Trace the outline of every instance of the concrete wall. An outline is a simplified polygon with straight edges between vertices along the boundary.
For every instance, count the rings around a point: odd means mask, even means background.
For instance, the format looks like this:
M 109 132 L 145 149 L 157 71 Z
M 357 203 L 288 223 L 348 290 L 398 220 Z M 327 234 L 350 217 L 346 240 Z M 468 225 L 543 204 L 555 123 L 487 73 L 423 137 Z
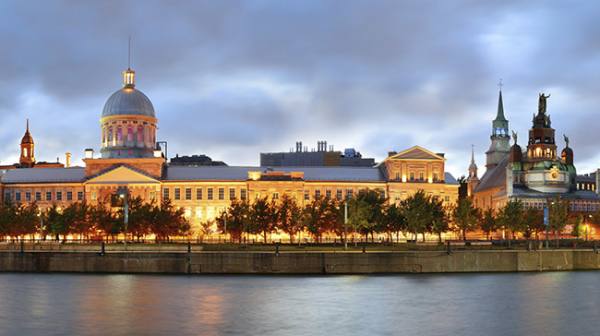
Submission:
M 415 252 L 323 253 L 291 253 L 235 252 L 161 253 L 150 253 L 138 252 L 122 253 L 112 252 L 102 256 L 97 253 L 85 252 L 0 252 L 0 271 L 7 272 L 82 272 L 105 273 L 153 273 L 176 274 L 362 274 L 385 273 L 433 273 L 456 272 L 504 272 L 537 271 L 588 270 L 600 269 L 600 254 L 584 250 L 559 250 L 555 251 L 458 251 L 448 255 L 443 252 Z

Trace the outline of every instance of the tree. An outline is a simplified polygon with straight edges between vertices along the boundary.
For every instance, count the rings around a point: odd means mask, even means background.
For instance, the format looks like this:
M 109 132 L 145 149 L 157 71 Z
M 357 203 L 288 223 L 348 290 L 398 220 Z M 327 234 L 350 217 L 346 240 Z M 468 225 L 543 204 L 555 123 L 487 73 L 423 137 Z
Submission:
M 250 205 L 250 224 L 253 233 L 261 233 L 263 237 L 264 243 L 267 243 L 267 235 L 276 230 L 277 210 L 274 202 L 269 202 L 267 196 L 262 198 L 258 198 Z
M 401 202 L 401 205 L 403 216 L 406 220 L 408 230 L 414 233 L 414 239 L 417 240 L 417 236 L 420 232 L 423 236 L 423 241 L 425 241 L 425 233 L 432 222 L 432 215 L 430 211 L 430 197 L 426 195 L 422 189 Z
M 537 240 L 539 237 L 539 233 L 545 230 L 545 226 L 543 220 L 543 213 L 539 210 L 532 207 L 525 209 L 523 214 L 524 218 L 523 220 L 525 229 L 525 237 L 530 238 L 534 236 Z
M 153 219 L 152 221 L 151 232 L 155 234 L 156 240 L 160 241 L 164 240 L 169 241 L 171 236 L 184 236 L 188 234 L 190 230 L 190 225 L 184 215 L 184 209 L 175 209 L 169 199 L 164 199 L 160 206 L 153 207 L 152 214 Z
M 498 220 L 501 226 L 505 229 L 510 230 L 514 239 L 514 233 L 518 230 L 523 227 L 523 203 L 519 200 L 509 200 L 505 205 L 500 211 L 498 216 Z M 511 244 L 511 242 L 509 238 L 509 248 Z
M 313 201 L 307 204 L 303 211 L 303 226 L 305 226 L 308 232 L 314 237 L 317 242 L 321 242 L 323 233 L 333 231 L 338 219 L 338 209 L 334 200 L 326 197 L 316 197 Z
M 399 236 L 401 232 L 407 230 L 406 219 L 401 208 L 395 204 L 391 204 L 385 208 L 383 219 L 383 222 L 385 226 L 385 230 L 389 233 L 391 238 L 392 233 L 396 233 L 396 241 L 399 242 Z
M 442 233 L 449 231 L 449 217 L 445 207 L 444 208 L 443 201 L 438 197 L 430 197 L 430 206 L 432 218 L 432 222 L 430 228 L 431 232 L 438 235 L 438 241 L 441 245 L 442 241 Z
M 491 233 L 496 231 L 498 229 L 496 215 L 495 217 L 494 211 L 492 208 L 488 208 L 490 209 L 485 210 L 480 220 L 480 225 L 481 229 L 486 235 L 486 239 L 490 241 L 491 235 Z
M 476 228 L 478 222 L 480 217 L 479 215 L 479 211 L 473 204 L 471 198 L 464 198 L 458 200 L 458 202 L 454 208 L 452 214 L 453 219 L 456 227 L 460 232 L 463 240 L 466 240 L 466 235 L 468 231 L 471 231 Z
M 559 247 L 559 235 L 564 229 L 566 225 L 569 214 L 569 202 L 566 200 L 561 200 L 560 197 L 556 197 L 553 201 L 550 201 L 548 205 L 549 213 L 549 228 L 554 232 L 556 243 L 556 247 Z
M 109 237 L 115 238 L 122 231 L 123 227 L 123 222 L 108 208 L 108 204 L 106 200 L 103 202 L 99 202 L 96 204 L 89 206 L 88 210 L 89 212 L 89 219 L 92 224 L 93 222 L 94 231 L 98 232 L 108 241 Z
M 281 230 L 286 233 L 290 236 L 290 242 L 293 243 L 294 236 L 297 236 L 302 229 L 302 210 L 298 204 L 295 199 L 286 194 L 282 196 L 282 197 L 280 202 L 278 206 L 277 215 L 277 227 Z
M 216 219 L 219 230 L 223 233 L 231 235 L 232 239 L 237 240 L 240 244 L 242 241 L 242 235 L 246 230 L 249 219 L 250 206 L 247 200 L 233 200 L 227 210 L 221 213 L 219 217 Z

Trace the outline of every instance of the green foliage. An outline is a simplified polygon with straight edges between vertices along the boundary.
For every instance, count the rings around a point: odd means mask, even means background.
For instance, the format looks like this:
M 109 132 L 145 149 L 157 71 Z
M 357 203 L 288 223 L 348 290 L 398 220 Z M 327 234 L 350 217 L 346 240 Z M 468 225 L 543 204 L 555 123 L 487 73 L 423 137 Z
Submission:
M 480 220 L 480 227 L 482 231 L 486 234 L 487 239 L 491 239 L 490 238 L 491 233 L 495 231 L 499 228 L 497 219 L 494 213 L 494 209 L 489 208 L 483 212 L 483 214 Z
M 466 236 L 467 232 L 474 230 L 476 228 L 480 218 L 480 214 L 478 209 L 474 206 L 472 200 L 469 198 L 459 199 L 453 210 L 452 215 L 456 229 L 461 233 L 463 240 L 466 240 Z
M 242 233 L 246 232 L 250 218 L 250 206 L 247 200 L 233 200 L 229 208 L 218 216 L 216 219 L 218 227 L 220 231 L 231 235 L 232 239 L 237 240 L 241 243 L 242 237 Z
M 513 234 L 513 235 L 517 232 L 522 232 L 526 226 L 524 222 L 524 206 L 520 200 L 509 200 L 505 205 L 500 211 L 498 215 L 498 222 L 502 228 L 510 230 Z

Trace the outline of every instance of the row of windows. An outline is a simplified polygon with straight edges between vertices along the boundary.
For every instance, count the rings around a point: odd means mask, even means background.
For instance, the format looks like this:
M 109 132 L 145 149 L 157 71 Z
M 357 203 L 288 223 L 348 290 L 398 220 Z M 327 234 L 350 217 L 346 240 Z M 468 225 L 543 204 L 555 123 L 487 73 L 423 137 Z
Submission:
M 578 190 L 588 190 L 595 191 L 595 184 L 593 183 L 577 183 Z
M 183 193 L 184 198 L 182 198 L 182 188 L 173 188 L 173 200 L 192 200 L 193 194 L 193 188 L 184 188 Z M 204 188 L 195 188 L 195 200 L 203 200 L 205 196 L 204 193 Z M 206 200 L 211 200 L 215 199 L 214 188 L 206 188 Z M 228 188 L 228 199 L 233 200 L 237 198 L 236 188 Z M 225 188 L 217 188 L 217 200 L 225 200 Z M 171 197 L 169 188 L 163 188 L 163 198 L 166 199 L 172 198 Z M 247 195 L 247 189 L 240 189 L 239 194 L 240 199 L 246 199 Z
M 75 194 L 71 191 L 64 192 L 60 191 L 53 192 L 51 191 L 42 192 L 38 191 L 34 192 L 33 193 L 29 191 L 24 192 L 18 191 L 14 191 L 14 201 L 19 202 L 24 201 L 29 202 L 34 201 L 38 202 L 43 201 L 51 202 L 52 201 L 73 201 L 75 195 L 78 201 L 83 201 L 84 197 L 84 193 L 80 191 Z M 9 201 L 13 200 L 13 194 L 8 190 L 5 194 L 5 200 Z

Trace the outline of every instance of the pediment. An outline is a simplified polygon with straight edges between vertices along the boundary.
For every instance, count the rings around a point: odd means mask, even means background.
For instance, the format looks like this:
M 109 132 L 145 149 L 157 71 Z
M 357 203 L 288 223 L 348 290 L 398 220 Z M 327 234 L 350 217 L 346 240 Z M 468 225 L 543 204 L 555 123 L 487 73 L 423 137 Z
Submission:
M 111 169 L 91 178 L 84 183 L 89 184 L 146 184 L 159 183 L 161 182 L 154 178 L 126 166 L 120 166 Z
M 444 157 L 439 155 L 419 146 L 415 146 L 406 150 L 391 156 L 385 160 L 432 160 L 445 161 Z

